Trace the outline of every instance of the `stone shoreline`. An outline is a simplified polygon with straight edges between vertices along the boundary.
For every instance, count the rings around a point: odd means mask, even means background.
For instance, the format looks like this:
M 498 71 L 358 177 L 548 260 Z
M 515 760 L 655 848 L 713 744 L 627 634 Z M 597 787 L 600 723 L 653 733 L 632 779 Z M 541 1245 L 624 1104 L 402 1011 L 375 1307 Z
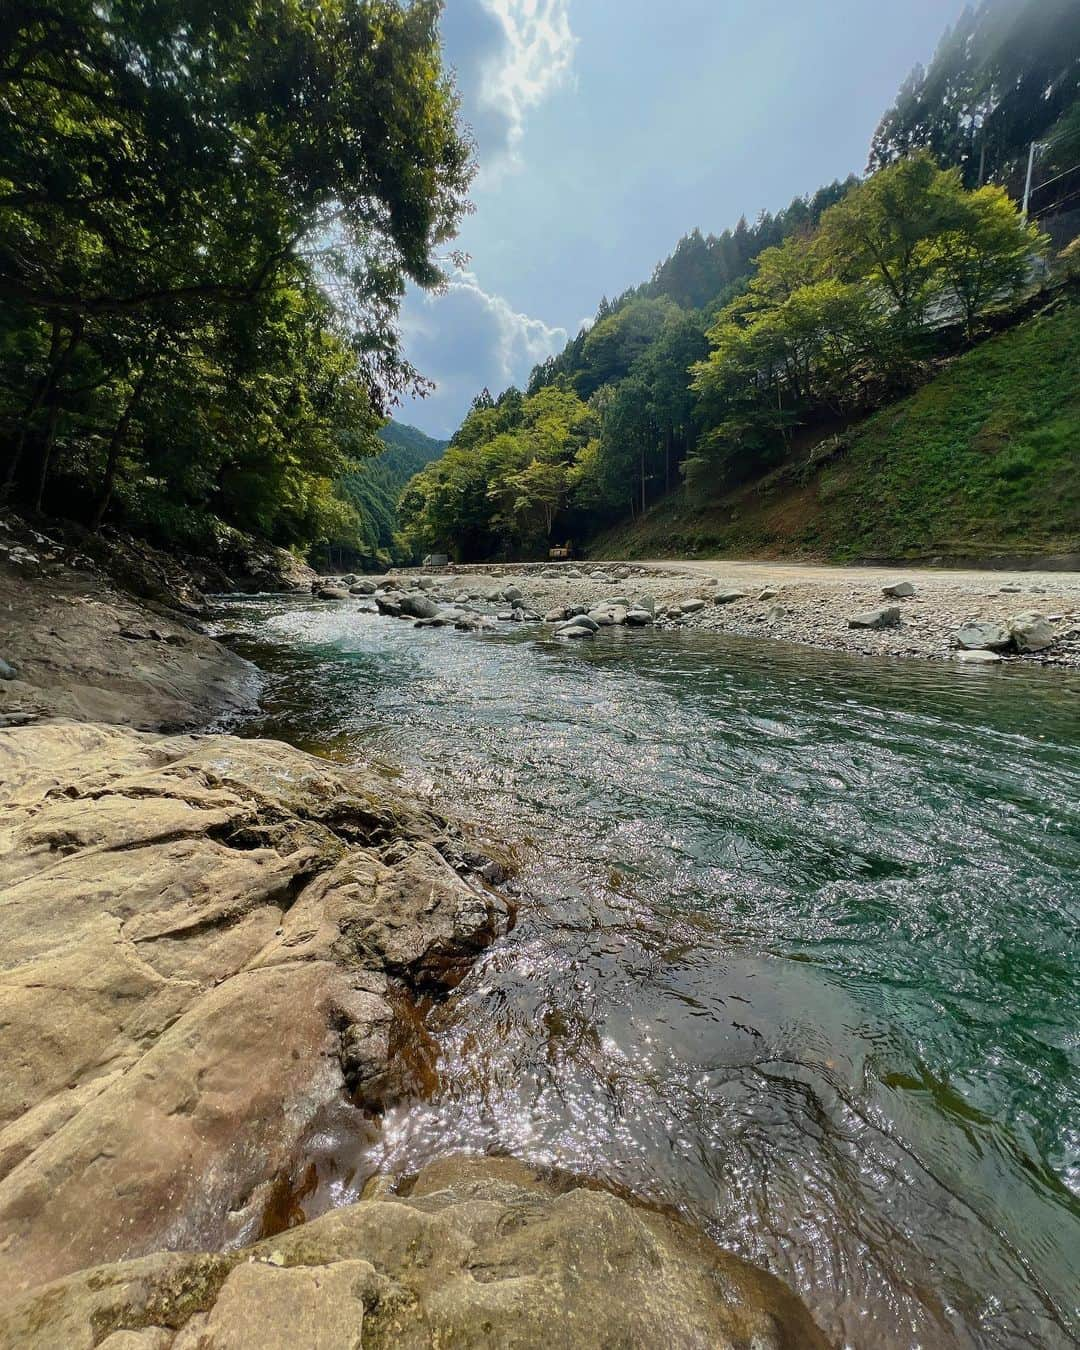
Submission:
M 727 633 L 867 655 L 989 664 L 1014 664 L 1080 670 L 1080 573 L 1033 575 L 781 567 L 739 564 L 577 564 L 450 567 L 429 573 L 404 568 L 384 578 L 320 578 L 313 590 L 326 599 L 347 599 L 351 591 L 364 602 L 425 625 L 450 625 L 473 631 L 503 620 L 536 623 L 552 635 L 586 638 L 612 624 L 704 633 Z M 584 612 L 586 633 L 569 620 Z M 407 596 L 404 613 L 394 608 Z

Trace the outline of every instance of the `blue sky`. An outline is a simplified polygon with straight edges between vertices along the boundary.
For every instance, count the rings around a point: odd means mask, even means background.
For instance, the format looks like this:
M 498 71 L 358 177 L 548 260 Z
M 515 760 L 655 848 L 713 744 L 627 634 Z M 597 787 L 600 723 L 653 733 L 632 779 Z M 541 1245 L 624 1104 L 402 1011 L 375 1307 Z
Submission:
M 864 167 L 872 130 L 914 63 L 928 61 L 943 31 L 961 13 L 960 0 L 596 0 L 447 0 L 442 28 L 447 58 L 456 71 L 466 117 L 476 136 L 480 169 L 471 194 L 477 210 L 464 222 L 458 243 L 471 257 L 441 296 L 409 295 L 401 326 L 407 355 L 438 386 L 433 396 L 398 409 L 397 416 L 437 436 L 450 436 L 480 388 L 524 383 L 533 364 L 564 344 L 600 301 L 646 279 L 684 233 L 696 226 L 714 233 Z

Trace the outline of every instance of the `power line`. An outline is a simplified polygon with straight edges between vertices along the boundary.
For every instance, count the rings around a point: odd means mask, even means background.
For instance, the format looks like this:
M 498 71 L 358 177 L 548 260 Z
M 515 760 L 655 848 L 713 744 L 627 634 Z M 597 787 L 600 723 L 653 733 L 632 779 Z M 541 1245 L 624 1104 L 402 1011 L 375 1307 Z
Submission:
M 1080 188 L 1067 194 L 1049 207 L 1043 209 L 1037 213 L 1035 219 L 1040 219 L 1044 216 L 1049 214 L 1059 206 L 1077 196 L 1080 196 Z
M 1033 193 L 1039 191 L 1043 188 L 1080 169 L 1080 163 L 1070 167 L 1070 168 L 1039 184 L 1032 189 Z

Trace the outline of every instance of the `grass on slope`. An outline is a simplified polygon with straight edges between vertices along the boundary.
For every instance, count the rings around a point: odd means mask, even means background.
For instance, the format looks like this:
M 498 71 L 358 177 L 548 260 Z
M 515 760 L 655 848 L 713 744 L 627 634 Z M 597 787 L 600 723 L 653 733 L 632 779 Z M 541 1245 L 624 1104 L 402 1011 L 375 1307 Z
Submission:
M 692 506 L 681 489 L 636 522 L 613 530 L 596 542 L 595 556 L 665 556 L 706 553 L 752 556 L 814 556 L 837 560 L 963 558 L 1080 552 L 1080 304 L 1073 298 L 964 354 L 915 394 L 876 413 L 849 434 L 849 448 L 824 468 L 812 469 L 803 455 L 759 482 L 703 506 Z

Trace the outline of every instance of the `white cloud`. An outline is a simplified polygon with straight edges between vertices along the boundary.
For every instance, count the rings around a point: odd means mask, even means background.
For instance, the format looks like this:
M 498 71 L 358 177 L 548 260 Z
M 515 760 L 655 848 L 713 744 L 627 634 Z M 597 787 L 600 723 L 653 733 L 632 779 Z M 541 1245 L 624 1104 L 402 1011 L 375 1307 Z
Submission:
M 527 114 L 561 84 L 571 70 L 576 40 L 571 29 L 569 14 L 570 0 L 482 0 L 484 7 L 501 25 L 506 43 L 486 63 L 479 93 L 480 101 L 505 115 L 509 124 L 508 145 L 512 157 L 523 134 Z
M 467 296 L 488 313 L 494 322 L 497 338 L 493 354 L 498 362 L 500 377 L 509 382 L 521 377 L 522 369 L 531 367 L 565 345 L 568 336 L 565 328 L 549 326 L 543 320 L 515 311 L 505 297 L 484 291 L 474 273 L 463 271 L 448 282 L 446 293 Z
M 435 392 L 416 409 L 411 419 L 433 434 L 448 435 L 459 423 L 473 396 L 487 385 L 495 394 L 511 383 L 523 387 L 533 366 L 566 345 L 567 330 L 515 310 L 505 297 L 486 291 L 474 273 L 462 269 L 454 274 L 439 293 L 412 292 L 403 307 L 401 325 L 407 356 L 436 384 Z

